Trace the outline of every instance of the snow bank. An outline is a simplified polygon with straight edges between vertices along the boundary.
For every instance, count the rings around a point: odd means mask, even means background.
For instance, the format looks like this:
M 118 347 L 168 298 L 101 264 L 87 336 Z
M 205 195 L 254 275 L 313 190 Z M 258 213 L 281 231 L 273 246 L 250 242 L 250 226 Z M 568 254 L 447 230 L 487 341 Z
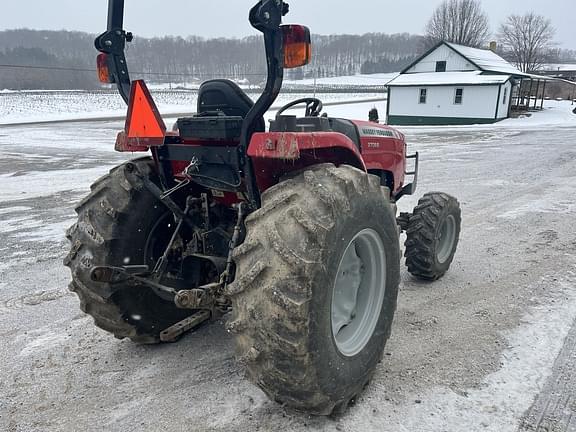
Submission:
M 516 126 L 576 126 L 576 115 L 572 112 L 576 107 L 575 103 L 568 101 L 545 101 L 544 106 L 544 110 L 535 112 L 529 117 L 514 119 L 508 119 L 501 122 L 496 125 L 501 127 Z
M 511 130 L 536 129 L 547 127 L 576 127 L 576 115 L 572 112 L 576 107 L 576 105 L 569 101 L 545 101 L 543 110 L 531 112 L 524 116 L 517 118 L 510 118 L 494 124 L 478 125 L 444 126 L 421 126 L 399 127 L 400 130 L 412 133 L 437 131 L 442 130 Z

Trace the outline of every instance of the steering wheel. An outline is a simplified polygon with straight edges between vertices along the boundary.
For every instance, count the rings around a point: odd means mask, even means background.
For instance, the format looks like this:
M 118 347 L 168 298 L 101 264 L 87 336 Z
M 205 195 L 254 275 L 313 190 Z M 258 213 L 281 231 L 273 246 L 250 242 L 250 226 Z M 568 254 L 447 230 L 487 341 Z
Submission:
M 322 101 L 316 98 L 308 97 L 310 98 L 304 98 L 293 101 L 281 107 L 277 113 L 277 117 L 284 113 L 287 110 L 297 105 L 306 103 L 305 117 L 318 117 L 323 109 L 323 105 Z

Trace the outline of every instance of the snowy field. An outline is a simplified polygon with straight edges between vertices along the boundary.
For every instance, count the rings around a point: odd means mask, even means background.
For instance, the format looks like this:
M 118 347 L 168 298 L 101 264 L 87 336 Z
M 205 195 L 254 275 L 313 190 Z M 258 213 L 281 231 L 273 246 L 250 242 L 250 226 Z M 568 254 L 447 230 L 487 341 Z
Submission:
M 74 222 L 74 207 L 95 179 L 130 156 L 113 152 L 115 133 L 124 126 L 121 121 L 64 123 L 0 127 L 0 337 L 0 430 L 13 432 L 98 430 L 117 431 L 296 431 L 459 432 L 576 431 L 574 359 L 576 351 L 576 203 L 576 117 L 569 102 L 546 102 L 546 111 L 488 126 L 404 128 L 411 149 L 422 153 L 419 193 L 400 202 L 400 211 L 409 211 L 425 191 L 442 190 L 460 198 L 464 220 L 460 248 L 450 273 L 434 285 L 416 282 L 403 270 L 398 310 L 387 352 L 370 386 L 345 416 L 336 419 L 314 418 L 289 412 L 271 402 L 243 377 L 242 369 L 233 359 L 233 342 L 221 324 L 206 326 L 172 346 L 142 347 L 114 339 L 99 329 L 79 310 L 77 298 L 65 289 L 70 275 L 60 262 L 67 251 L 63 230 Z M 24 99 L 17 111 L 9 112 L 0 106 L 0 123 L 19 122 L 24 119 L 73 118 L 120 111 L 108 99 L 47 95 L 37 99 Z M 326 107 L 330 115 L 365 119 L 371 106 L 385 114 L 385 100 Z M 168 100 L 160 102 L 161 111 L 170 114 L 169 107 L 181 103 Z M 367 95 L 331 95 L 341 100 L 360 99 Z
M 345 76 L 325 78 L 309 79 L 293 81 L 285 80 L 285 85 L 302 85 L 337 86 L 384 86 L 398 76 L 400 73 L 379 73 L 377 74 Z
M 108 118 L 113 117 L 120 118 L 126 114 L 126 105 L 117 92 L 99 92 L 65 91 L 45 92 L 0 92 L 0 126 L 8 124 L 77 119 Z M 161 113 L 165 115 L 191 113 L 196 112 L 197 96 L 197 91 L 164 90 L 151 92 Z M 322 94 L 323 101 L 329 104 L 336 102 L 383 98 L 387 95 L 381 93 L 345 94 Z M 279 107 L 292 100 L 310 96 L 310 93 L 302 94 L 281 94 L 274 105 Z M 255 101 L 260 93 L 248 93 Z

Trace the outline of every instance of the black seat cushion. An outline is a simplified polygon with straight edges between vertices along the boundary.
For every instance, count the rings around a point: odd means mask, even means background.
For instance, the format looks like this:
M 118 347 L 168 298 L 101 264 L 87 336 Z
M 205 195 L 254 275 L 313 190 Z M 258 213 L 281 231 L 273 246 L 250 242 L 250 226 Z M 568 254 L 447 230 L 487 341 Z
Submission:
M 244 119 L 254 104 L 251 98 L 235 83 L 229 80 L 221 79 L 217 79 L 204 82 L 199 89 L 197 110 L 199 114 L 204 114 L 219 111 L 223 113 L 227 116 L 238 116 Z M 255 132 L 265 132 L 265 122 L 263 117 L 257 121 Z

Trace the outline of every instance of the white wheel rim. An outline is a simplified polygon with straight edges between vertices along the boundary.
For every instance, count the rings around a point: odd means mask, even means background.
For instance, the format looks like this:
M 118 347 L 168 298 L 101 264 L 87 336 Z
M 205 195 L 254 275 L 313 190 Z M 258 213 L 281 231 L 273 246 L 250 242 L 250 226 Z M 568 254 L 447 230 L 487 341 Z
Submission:
M 456 222 L 454 216 L 449 215 L 443 222 L 438 232 L 437 239 L 437 259 L 439 263 L 444 264 L 451 256 L 456 236 Z
M 357 234 L 349 243 L 340 261 L 333 288 L 331 307 L 331 324 L 333 337 L 336 345 L 341 354 L 349 357 L 354 356 L 361 352 L 371 339 L 380 317 L 385 295 L 386 285 L 386 256 L 383 242 L 379 234 L 371 229 L 365 229 Z

